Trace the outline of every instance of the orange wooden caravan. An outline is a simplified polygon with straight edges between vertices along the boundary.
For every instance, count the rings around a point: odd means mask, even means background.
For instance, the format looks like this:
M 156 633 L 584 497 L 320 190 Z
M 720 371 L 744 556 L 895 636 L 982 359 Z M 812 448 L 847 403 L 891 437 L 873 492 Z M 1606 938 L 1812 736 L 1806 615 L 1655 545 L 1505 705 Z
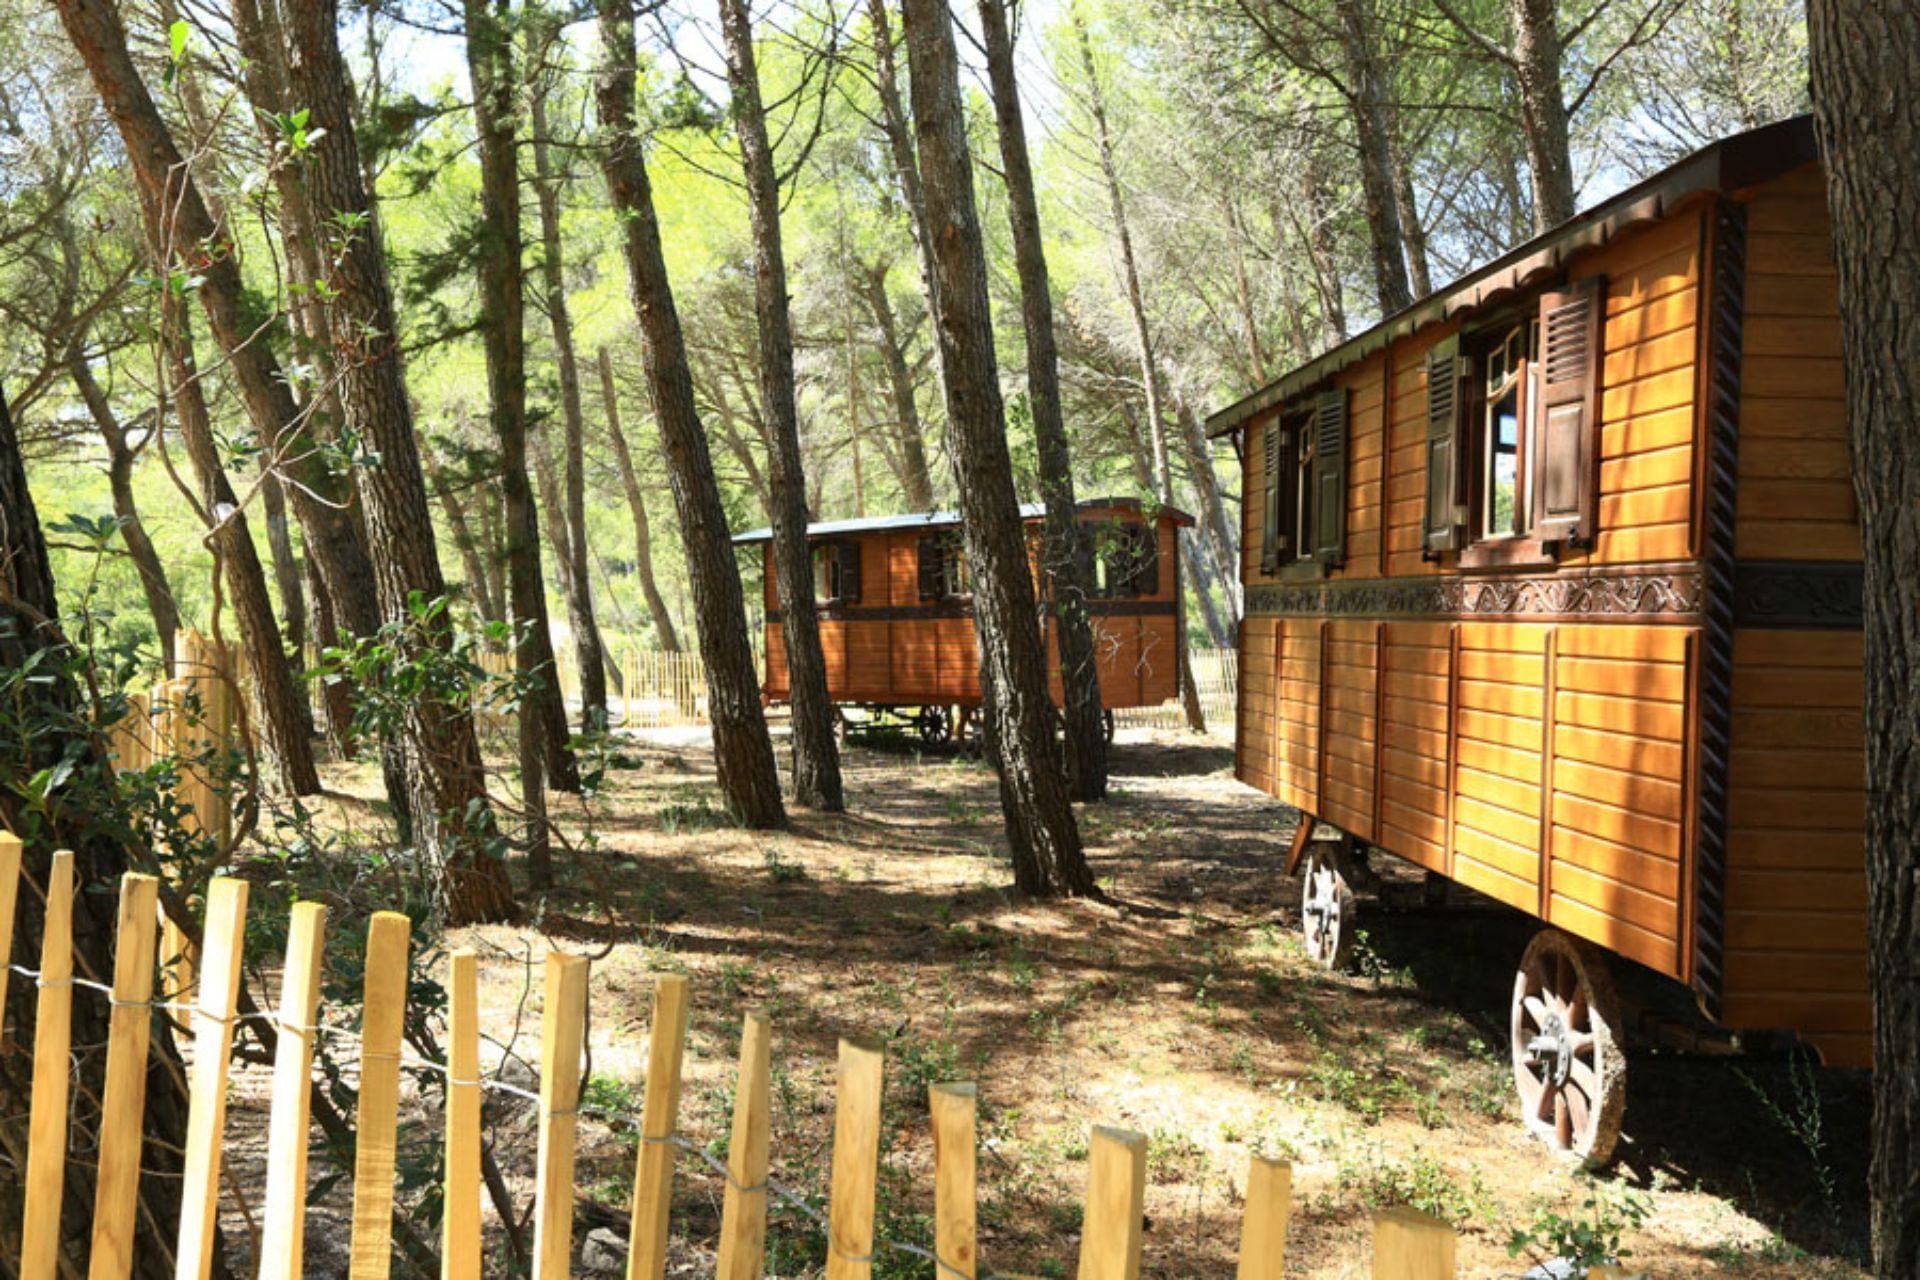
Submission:
M 1378 847 L 1546 922 L 1520 966 L 1512 1013 L 1515 1075 L 1531 1126 L 1559 1146 L 1604 1158 L 1623 1106 L 1617 1017 L 1602 948 L 1691 986 L 1704 1013 L 1728 1029 L 1795 1031 L 1831 1064 L 1867 1064 L 1870 1052 L 1864 909 L 1861 551 L 1849 467 L 1840 326 L 1825 186 L 1809 120 L 1801 118 L 1726 139 L 1556 228 L 1213 416 L 1210 431 L 1234 436 L 1246 465 L 1237 775 L 1345 837 L 1295 843 L 1294 864 L 1311 856 L 1306 921 L 1316 953 L 1337 959 L 1350 919 L 1346 874 L 1355 847 Z
M 814 523 L 808 529 L 830 694 L 836 705 L 864 707 L 869 723 L 906 716 L 924 739 L 938 743 L 961 731 L 981 697 L 968 572 L 957 512 L 931 513 Z M 1109 710 L 1156 705 L 1179 696 L 1176 632 L 1183 623 L 1177 537 L 1193 518 L 1171 507 L 1145 508 L 1134 499 L 1106 498 L 1079 503 L 1079 520 L 1087 528 L 1093 596 L 1086 603 L 1093 622 L 1103 705 Z M 736 535 L 735 544 L 762 546 L 763 601 L 767 620 L 763 698 L 776 704 L 790 697 L 769 528 Z M 1050 587 L 1039 567 L 1040 505 L 1022 506 L 1037 585 L 1044 595 Z M 1057 631 L 1049 609 L 1042 615 L 1051 662 L 1051 687 L 1056 704 L 1062 700 Z

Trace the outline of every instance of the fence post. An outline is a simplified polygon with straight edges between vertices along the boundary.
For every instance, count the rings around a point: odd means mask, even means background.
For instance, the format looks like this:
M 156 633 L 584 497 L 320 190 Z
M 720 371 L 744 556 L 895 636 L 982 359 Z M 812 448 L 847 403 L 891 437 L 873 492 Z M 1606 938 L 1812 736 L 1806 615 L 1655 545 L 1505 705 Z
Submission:
M 716 1272 L 716 1280 L 760 1280 L 763 1270 L 767 1216 L 770 1128 L 770 1023 L 765 1013 L 757 1010 L 745 1014 L 742 1036 Z
M 676 1128 L 688 1015 L 688 982 L 683 975 L 661 973 L 656 982 L 642 1120 L 642 1143 L 639 1153 L 632 1210 L 628 1280 L 659 1280 L 663 1276 L 668 1245 L 670 1200 L 674 1158 L 673 1138 Z
M 259 1280 L 301 1280 L 307 1188 L 310 1105 L 310 1076 L 316 1036 L 315 1027 L 323 961 L 326 907 L 312 901 L 292 906 L 283 974 L 269 1122 L 267 1178 L 260 1249 Z
M 351 1280 L 385 1280 L 390 1271 L 393 1203 L 395 1193 L 397 1114 L 401 1046 L 409 975 L 410 919 L 399 912 L 378 912 L 370 920 L 366 947 L 359 1097 L 349 1273 Z
M 448 1081 L 447 1085 L 442 1260 L 444 1280 L 479 1280 L 481 1273 L 481 1104 L 477 994 L 477 958 L 472 950 L 458 950 L 449 956 Z
M 871 1275 L 884 1061 L 882 1049 L 870 1042 L 842 1039 L 839 1044 L 838 1072 L 830 1196 L 829 1239 L 826 1280 L 866 1280 Z
M 56 1280 L 59 1262 L 60 1221 L 65 1172 L 71 1036 L 72 960 L 71 916 L 74 887 L 73 853 L 62 849 L 54 853 L 47 876 L 44 923 L 37 994 L 32 1062 L 28 1151 L 25 1172 L 24 1216 L 19 1274 L 22 1280 Z
M 216 877 L 209 883 L 202 936 L 199 996 L 194 1016 L 194 1052 L 183 1173 L 176 1273 L 178 1280 L 205 1280 L 210 1273 L 218 1209 L 218 1189 L 234 1017 L 240 983 L 244 922 L 249 885 L 232 877 Z
M 1456 1236 L 1451 1224 L 1405 1205 L 1377 1212 L 1374 1216 L 1373 1280 L 1453 1280 L 1456 1274 Z
M 935 1158 L 935 1250 L 943 1277 L 950 1275 L 975 1280 L 978 1263 L 977 1230 L 976 1144 L 977 1088 L 972 1083 L 948 1083 L 929 1086 L 929 1101 Z
M 124 1280 L 131 1272 L 143 1124 L 143 1112 L 151 1021 L 148 1005 L 153 991 L 156 931 L 157 880 L 145 874 L 123 874 L 118 906 L 112 1010 L 110 1014 L 106 1074 L 102 1100 L 89 1272 L 89 1280 Z
M 0 1017 L 3 1017 L 10 974 L 8 963 L 12 953 L 11 948 L 15 922 L 17 889 L 23 849 L 22 841 L 10 832 L 0 830 Z
M 1141 1269 L 1147 1138 L 1136 1132 L 1096 1125 L 1089 1147 L 1088 1175 L 1078 1280 L 1138 1280 Z
M 1284 1272 L 1286 1233 L 1290 1215 L 1291 1165 L 1286 1161 L 1255 1155 L 1250 1162 L 1236 1280 L 1280 1280 Z
M 532 1280 L 568 1280 L 572 1240 L 575 1151 L 590 962 L 585 957 L 551 951 L 545 961 L 543 1009 L 540 1126 L 536 1163 L 536 1213 Z

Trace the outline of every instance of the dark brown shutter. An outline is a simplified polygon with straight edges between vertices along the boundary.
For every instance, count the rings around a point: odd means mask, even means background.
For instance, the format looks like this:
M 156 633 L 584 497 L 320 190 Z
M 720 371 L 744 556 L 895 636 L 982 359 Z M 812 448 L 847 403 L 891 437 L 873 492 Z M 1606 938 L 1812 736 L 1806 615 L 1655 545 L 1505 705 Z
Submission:
M 1462 434 L 1461 377 L 1458 336 L 1454 335 L 1441 340 L 1429 352 L 1426 360 L 1427 396 L 1425 467 L 1426 482 L 1423 545 L 1428 553 L 1458 548 L 1460 528 L 1457 496 Z
M 943 559 L 941 539 L 936 535 L 923 535 L 917 541 L 918 586 L 919 598 L 923 600 L 939 599 L 943 591 L 942 564 Z
M 846 603 L 858 603 L 861 597 L 861 545 L 857 542 L 850 541 L 839 544 L 838 556 L 839 576 L 838 591 L 839 599 Z
M 1336 388 L 1320 395 L 1316 401 L 1310 429 L 1314 432 L 1314 555 L 1328 565 L 1338 565 L 1344 562 L 1346 546 L 1346 505 L 1347 482 L 1346 449 L 1348 430 L 1348 390 Z
M 1281 441 L 1284 427 L 1277 416 L 1262 428 L 1263 450 L 1263 482 L 1264 504 L 1260 567 L 1261 573 L 1272 573 L 1276 568 L 1284 542 L 1281 520 Z
M 1604 278 L 1595 277 L 1543 295 L 1540 302 L 1539 370 L 1537 379 L 1531 466 L 1533 486 L 1532 535 L 1539 540 L 1584 544 L 1593 539 L 1597 501 L 1598 445 L 1597 401 L 1602 343 Z
M 1138 596 L 1152 596 L 1158 593 L 1158 576 L 1159 558 L 1157 528 L 1151 524 L 1131 526 L 1132 532 L 1133 564 L 1131 576 L 1131 594 Z

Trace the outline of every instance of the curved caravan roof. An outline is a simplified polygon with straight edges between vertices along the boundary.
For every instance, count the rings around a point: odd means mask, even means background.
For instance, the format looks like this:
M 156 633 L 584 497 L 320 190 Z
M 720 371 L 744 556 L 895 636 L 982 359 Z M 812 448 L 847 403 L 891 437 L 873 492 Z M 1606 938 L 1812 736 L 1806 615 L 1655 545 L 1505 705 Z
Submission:
M 919 513 L 810 523 L 807 530 L 809 538 L 827 537 L 902 530 L 955 528 L 961 524 L 960 513 L 953 511 L 935 511 Z M 1083 500 L 1077 504 L 1080 511 L 1103 509 L 1153 510 L 1134 497 L 1105 497 Z M 740 545 L 771 541 L 773 531 L 767 526 L 736 534 L 731 542 Z M 1194 517 L 1176 508 L 1164 506 L 1157 508 L 1158 514 L 1181 526 L 1193 526 Z M 1038 520 L 1044 516 L 1044 506 L 1038 503 L 1023 503 L 1019 510 L 1024 521 Z

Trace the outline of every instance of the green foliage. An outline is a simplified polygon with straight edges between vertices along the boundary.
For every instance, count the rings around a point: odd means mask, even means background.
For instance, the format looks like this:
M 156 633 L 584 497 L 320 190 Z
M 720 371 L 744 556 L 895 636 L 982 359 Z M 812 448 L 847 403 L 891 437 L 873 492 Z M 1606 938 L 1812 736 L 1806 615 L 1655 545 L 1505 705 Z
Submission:
M 1621 1244 L 1624 1236 L 1642 1226 L 1652 1210 L 1648 1201 L 1629 1192 L 1613 1193 L 1595 1181 L 1576 1212 L 1567 1215 L 1551 1209 L 1542 1209 L 1525 1229 L 1516 1229 L 1508 1240 L 1508 1256 L 1517 1258 L 1525 1252 L 1536 1261 L 1564 1260 L 1573 1263 L 1578 1275 L 1593 1267 L 1618 1261 L 1631 1253 Z
M 1839 1211 L 1838 1177 L 1834 1169 L 1825 1128 L 1825 1106 L 1819 1089 L 1818 1062 L 1810 1051 L 1800 1050 L 1789 1056 L 1785 1097 L 1777 1097 L 1745 1069 L 1735 1067 L 1736 1074 L 1759 1103 L 1764 1113 L 1801 1148 L 1821 1209 L 1832 1219 Z

